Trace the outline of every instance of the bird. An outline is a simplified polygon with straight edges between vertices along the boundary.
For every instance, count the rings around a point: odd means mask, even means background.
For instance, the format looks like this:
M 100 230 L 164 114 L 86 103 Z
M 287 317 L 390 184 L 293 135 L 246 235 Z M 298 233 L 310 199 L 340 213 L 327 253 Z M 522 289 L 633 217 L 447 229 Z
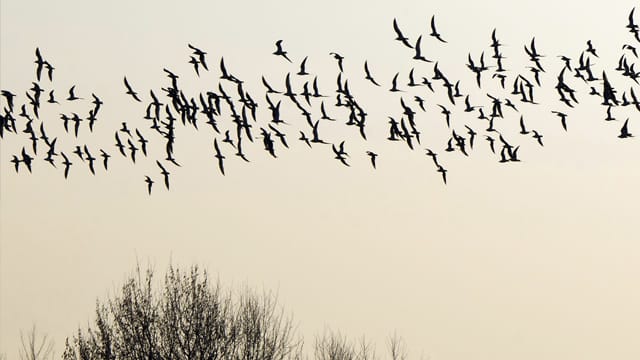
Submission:
M 168 191 L 169 189 L 169 176 L 170 174 L 158 160 L 156 160 L 156 163 L 161 170 L 161 174 L 162 174 L 164 178 L 164 182 L 167 189 Z
M 628 44 L 624 44 L 622 48 L 623 50 L 626 49 L 630 50 L 635 57 L 638 58 L 637 48 L 633 46 Z
M 65 166 L 64 170 L 64 174 L 65 180 L 68 176 L 70 167 L 72 164 L 64 153 L 65 152 L 62 152 L 60 153 L 64 160 L 62 164 Z
M 490 136 L 485 136 L 485 138 L 489 143 L 490 149 L 495 155 L 495 144 L 494 146 L 495 140 Z
M 507 151 L 509 155 L 509 161 L 517 162 L 521 162 L 520 161 L 517 157 L 517 153 L 520 147 L 521 146 L 516 146 L 513 150 L 509 149 L 507 149 Z
M 125 147 L 121 141 L 121 140 L 119 137 L 118 132 L 115 133 L 116 144 L 115 144 L 116 146 L 119 150 L 122 155 L 126 157 L 126 154 L 124 150 Z
M 26 151 L 25 147 L 23 147 L 21 152 L 22 158 L 21 162 L 25 165 L 30 173 L 32 172 L 32 161 L 35 159 L 29 155 Z
M 308 57 L 307 55 L 302 61 L 300 65 L 300 71 L 296 74 L 302 76 L 309 75 L 309 74 L 306 70 L 306 64 Z
M 127 124 L 126 122 L 122 122 L 122 126 L 120 130 L 119 128 L 119 131 L 125 133 L 131 137 L 132 135 L 130 131 L 127 126 Z
M 426 148 L 428 149 L 424 149 L 427 151 L 426 154 L 427 156 L 431 157 L 435 165 L 438 166 L 439 164 L 437 160 L 437 154 L 432 151 L 433 150 Z
M 190 44 L 188 44 L 188 47 L 192 49 L 194 55 L 198 56 L 198 60 L 205 70 L 208 70 L 208 67 L 206 63 L 206 59 L 205 56 L 207 53 L 196 47 Z
M 433 15 L 431 19 L 430 26 L 431 24 L 431 32 L 429 35 L 435 38 L 444 43 L 447 43 L 447 41 L 443 40 L 441 36 L 436 29 L 435 20 L 435 15 Z
M 446 185 L 447 181 L 447 179 L 446 174 L 448 170 L 445 169 L 445 168 L 438 164 L 438 168 L 437 172 L 441 173 L 444 184 Z
M 556 116 L 560 117 L 561 123 L 562 128 L 566 131 L 567 131 L 567 125 L 566 121 L 567 117 L 567 114 L 557 111 L 552 111 L 552 113 L 558 115 Z
M 272 53 L 277 56 L 281 56 L 291 63 L 292 62 L 287 55 L 287 52 L 283 50 L 282 45 L 283 40 L 277 40 L 275 44 L 276 46 L 276 51 Z
M 442 111 L 440 112 L 445 115 L 445 117 L 446 123 L 448 128 L 450 128 L 450 117 L 451 113 L 447 108 L 442 105 L 438 104 Z
M 88 163 L 89 168 L 92 174 L 95 175 L 94 161 L 97 159 L 93 157 L 92 156 L 89 151 L 87 145 L 84 145 L 84 151 L 86 156 L 85 158 Z
M 416 39 L 415 50 L 415 54 L 412 59 L 419 60 L 426 62 L 431 62 L 433 61 L 429 60 L 422 55 L 421 49 L 421 45 L 422 35 L 418 37 L 417 41 Z
M 337 60 L 339 69 L 342 74 L 343 71 L 343 63 L 344 57 L 337 53 L 333 52 L 331 52 L 330 55 L 331 55 Z
M 268 127 L 274 132 L 275 136 L 279 138 L 280 140 L 280 141 L 285 148 L 289 148 L 288 144 L 285 137 L 286 135 L 273 126 L 274 125 L 269 124 Z
M 267 88 L 267 93 L 274 93 L 279 94 L 282 92 L 279 92 L 273 89 L 270 85 L 266 80 L 264 76 L 262 76 L 262 81 L 263 85 Z
M 190 56 L 190 58 L 189 63 L 193 65 L 195 71 L 198 77 L 200 76 L 199 73 L 199 67 L 200 61 L 193 56 Z
M 0 93 L 3 97 L 5 97 L 7 101 L 7 105 L 9 106 L 9 112 L 13 112 L 14 106 L 14 99 L 16 95 L 13 93 L 7 90 L 1 90 Z
M 473 148 L 473 146 L 475 137 L 477 134 L 472 128 L 467 125 L 465 125 L 466 130 L 467 128 L 467 133 L 469 136 L 469 145 L 472 150 Z
M 127 139 L 127 141 L 131 155 L 132 162 L 135 163 L 136 159 L 135 155 L 138 150 L 138 149 L 133 143 L 131 140 L 132 139 Z
M 532 130 L 533 134 L 533 138 L 536 139 L 540 146 L 543 146 L 542 137 L 544 137 L 535 130 Z
M 145 176 L 145 182 L 147 185 L 148 194 L 151 195 L 152 187 L 154 183 L 154 182 L 149 176 Z
M 626 138 L 634 136 L 629 132 L 628 128 L 628 124 L 629 118 L 627 118 L 624 124 L 620 130 L 620 135 L 617 137 L 622 138 Z
M 41 73 L 45 62 L 44 61 L 41 55 L 39 48 L 36 48 L 35 52 L 36 56 L 36 58 L 35 62 L 37 66 L 36 67 L 36 75 L 37 81 L 40 81 L 41 77 Z
M 593 41 L 589 40 L 587 42 L 588 47 L 585 51 L 590 53 L 594 55 L 595 57 L 599 57 L 596 52 L 595 48 L 593 47 L 592 42 Z
M 607 118 L 606 116 L 605 121 L 611 121 L 616 120 L 616 118 L 612 116 L 611 110 L 612 106 L 610 104 L 607 108 L 606 113 L 607 111 Z
M 414 47 L 408 42 L 408 38 L 403 35 L 397 23 L 397 21 L 394 17 L 393 21 L 393 25 L 394 31 L 395 31 L 397 36 L 395 40 L 397 40 L 401 42 L 407 47 L 412 49 Z
M 380 86 L 372 76 L 368 67 L 368 65 L 367 61 L 365 61 L 364 66 L 365 75 L 365 79 L 368 80 L 377 86 Z
M 414 96 L 414 100 L 416 101 L 423 112 L 427 111 L 426 110 L 424 104 L 425 100 L 422 98 L 418 96 Z
M 55 100 L 54 95 L 54 90 L 50 90 L 49 93 L 49 97 L 47 101 L 49 103 L 56 103 L 57 105 L 58 101 Z
M 397 92 L 402 91 L 397 88 L 397 79 L 399 75 L 399 73 L 396 73 L 392 80 L 392 85 L 391 89 L 388 90 L 391 92 Z
M 520 123 L 519 121 L 520 127 L 520 134 L 527 135 L 525 134 L 529 134 L 529 131 L 526 130 L 523 116 L 521 114 L 520 119 Z
M 312 147 L 310 141 L 304 133 L 305 132 L 299 131 L 301 135 L 299 139 L 300 140 L 306 143 L 310 148 Z
M 333 151 L 336 155 L 335 159 L 339 160 L 340 162 L 346 166 L 350 166 L 346 161 L 346 160 L 345 156 L 349 156 L 348 155 L 344 150 L 344 145 L 345 141 L 342 141 L 337 148 L 333 143 L 332 146 Z
M 94 104 L 94 114 L 97 115 L 100 108 L 103 103 L 101 99 L 93 93 L 91 94 L 93 99 L 92 104 Z
M 371 163 L 373 168 L 376 169 L 376 159 L 378 155 L 378 154 L 375 153 L 371 151 L 366 151 L 366 153 L 370 158 Z
M 47 75 L 49 79 L 49 81 L 53 81 L 53 71 L 55 68 L 47 61 L 45 61 L 44 64 L 47 70 Z
M 141 102 L 143 101 L 137 96 L 137 92 L 134 91 L 130 85 L 125 75 L 124 80 L 124 84 L 127 89 L 127 90 L 126 94 L 131 95 L 136 101 Z
M 136 127 L 135 132 L 138 138 L 138 142 L 141 144 L 141 148 L 140 148 L 143 154 L 143 155 L 147 156 L 147 150 L 146 146 L 148 142 L 149 141 L 145 139 L 137 128 Z
M 219 169 L 223 176 L 224 174 L 225 176 L 224 167 L 224 162 L 225 157 L 221 152 L 217 142 L 217 139 L 214 139 L 214 148 L 216 153 L 214 156 L 217 160 Z
M 103 166 L 105 170 L 108 170 L 108 160 L 110 157 L 111 156 L 102 149 L 100 149 L 101 156 L 103 159 Z
M 14 164 L 15 170 L 17 174 L 19 170 L 19 165 L 21 161 L 21 159 L 20 161 L 16 155 L 13 155 L 11 162 Z
M 77 97 L 75 94 L 75 85 L 73 85 L 69 90 L 69 95 L 66 100 L 71 101 L 77 100 L 82 98 Z

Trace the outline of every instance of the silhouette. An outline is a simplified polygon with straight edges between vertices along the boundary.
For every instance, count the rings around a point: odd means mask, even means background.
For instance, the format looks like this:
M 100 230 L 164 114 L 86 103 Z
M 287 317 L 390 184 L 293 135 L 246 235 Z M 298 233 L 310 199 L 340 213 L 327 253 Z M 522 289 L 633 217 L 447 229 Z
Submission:
M 394 17 L 393 23 L 393 27 L 395 32 L 397 36 L 395 40 L 397 40 L 401 42 L 407 47 L 412 49 L 414 47 L 408 42 L 408 38 L 403 35 L 397 23 L 397 21 Z
M 151 195 L 152 187 L 154 183 L 154 182 L 149 176 L 145 176 L 145 182 L 147 185 L 148 194 Z
M 365 61 L 364 66 L 365 75 L 365 79 L 368 80 L 377 86 L 380 86 L 380 84 L 378 84 L 372 76 L 368 67 L 368 65 L 367 61 Z
M 306 56 L 303 60 L 300 65 L 300 69 L 298 73 L 296 74 L 302 76 L 309 75 L 309 74 L 306 70 L 306 62 L 308 58 L 308 56 Z
M 620 130 L 620 135 L 617 137 L 622 138 L 626 138 L 634 136 L 629 132 L 628 127 L 628 123 L 629 119 L 627 117 L 624 124 Z
M 430 36 L 432 36 L 444 43 L 447 43 L 447 41 L 443 40 L 441 37 L 441 36 L 436 29 L 435 22 L 435 15 L 433 15 L 431 19 L 430 26 L 431 24 L 431 32 Z
M 69 95 L 66 100 L 71 101 L 82 99 L 75 95 L 75 85 L 73 85 L 69 90 Z
M 277 40 L 275 44 L 276 46 L 276 51 L 272 53 L 277 56 L 281 56 L 291 63 L 292 62 L 287 55 L 287 52 L 282 49 L 282 44 L 283 40 Z
M 137 94 L 132 88 L 128 82 L 126 77 L 124 77 L 124 84 L 127 89 L 127 90 L 126 94 L 131 95 L 136 101 L 141 102 L 143 101 L 137 96 Z

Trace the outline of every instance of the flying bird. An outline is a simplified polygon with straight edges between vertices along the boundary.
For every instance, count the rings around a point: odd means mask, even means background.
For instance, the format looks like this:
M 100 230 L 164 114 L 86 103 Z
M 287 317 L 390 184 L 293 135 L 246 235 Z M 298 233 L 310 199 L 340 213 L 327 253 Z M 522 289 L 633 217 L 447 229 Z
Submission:
M 436 29 L 435 20 L 435 15 L 433 15 L 431 19 L 430 26 L 431 24 L 431 32 L 429 35 L 435 38 L 444 43 L 447 43 L 447 41 L 443 40 L 441 36 Z
M 276 46 L 276 51 L 272 53 L 277 56 L 281 56 L 291 63 L 292 62 L 287 55 L 287 52 L 283 50 L 282 45 L 283 40 L 277 40 L 275 44 Z
M 214 145 L 215 151 L 216 153 L 214 157 L 218 160 L 218 165 L 219 169 L 223 176 L 224 174 L 225 176 L 224 167 L 224 162 L 225 157 L 221 152 L 217 142 L 217 139 L 214 139 Z
M 448 170 L 447 170 L 440 165 L 438 163 L 438 168 L 437 172 L 441 173 L 444 184 L 446 185 L 447 181 L 447 179 L 446 174 Z
M 622 138 L 626 138 L 634 136 L 629 132 L 628 127 L 628 123 L 629 119 L 627 118 L 624 124 L 620 130 L 620 135 L 617 137 Z M 24 152 L 24 149 L 23 150 Z
M 154 183 L 154 182 L 149 176 L 145 176 L 145 182 L 147 185 L 148 194 L 151 195 L 152 187 Z
M 397 21 L 394 17 L 393 23 L 393 27 L 395 32 L 397 36 L 395 40 L 397 40 L 401 42 L 407 47 L 413 49 L 413 46 L 408 42 L 408 38 L 403 35 L 397 23 Z
M 124 84 L 127 89 L 127 90 L 126 94 L 131 95 L 136 101 L 141 102 L 143 101 L 137 96 L 137 92 L 134 91 L 128 81 L 125 75 L 124 80 Z
M 367 151 L 366 153 L 370 158 L 371 163 L 373 168 L 376 169 L 376 159 L 378 155 L 378 154 L 375 153 L 371 151 Z
M 64 174 L 65 180 L 68 176 L 70 167 L 72 164 L 64 153 L 65 152 L 62 152 L 60 153 L 64 160 L 62 164 L 65 166 L 64 170 Z
M 330 55 L 331 55 L 337 60 L 339 69 L 342 74 L 343 71 L 343 63 L 344 57 L 337 53 L 333 52 L 331 52 Z
M 306 64 L 308 57 L 307 55 L 303 60 L 300 65 L 300 71 L 296 74 L 302 76 L 309 75 L 309 74 L 306 70 Z
M 190 44 L 188 44 L 188 47 L 192 49 L 194 55 L 198 56 L 198 60 L 205 70 L 209 70 L 208 69 L 206 62 L 205 56 L 207 53 L 196 47 Z
M 433 61 L 429 60 L 422 55 L 421 49 L 421 45 L 422 35 L 418 37 L 418 38 L 415 45 L 415 54 L 412 59 L 419 60 L 426 62 L 431 62 Z
M 158 160 L 156 160 L 156 163 L 161 170 L 161 174 L 162 174 L 164 178 L 164 182 L 167 189 L 168 191 L 169 189 L 169 176 L 170 174 Z
M 82 98 L 77 97 L 75 94 L 75 85 L 73 85 L 69 90 L 69 95 L 66 100 L 71 101 L 77 100 Z
M 364 66 L 365 75 L 365 79 L 368 80 L 377 86 L 380 86 L 380 84 L 378 84 L 372 76 L 368 67 L 368 65 L 367 61 L 365 61 Z

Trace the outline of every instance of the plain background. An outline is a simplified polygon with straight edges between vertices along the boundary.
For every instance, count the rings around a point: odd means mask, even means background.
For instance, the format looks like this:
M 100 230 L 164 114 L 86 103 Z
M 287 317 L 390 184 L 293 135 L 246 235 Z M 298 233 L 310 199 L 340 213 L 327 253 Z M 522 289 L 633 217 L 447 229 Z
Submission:
M 633 84 L 612 74 L 623 44 L 635 42 L 624 26 L 634 2 L 534 1 L 433 2 L 419 1 L 235 1 L 114 1 L 108 2 L 3 0 L 0 4 L 0 85 L 21 97 L 35 79 L 34 50 L 37 46 L 56 68 L 52 85 L 61 100 L 72 85 L 85 100 L 94 92 L 105 101 L 94 135 L 84 131 L 77 141 L 60 131 L 59 112 L 88 113 L 88 100 L 45 109 L 42 116 L 69 154 L 76 144 L 107 149 L 113 156 L 108 174 L 99 167 L 95 177 L 75 163 L 69 178 L 40 160 L 32 174 L 14 172 L 9 159 L 28 143 L 22 134 L 1 139 L 0 238 L 0 351 L 16 359 L 20 332 L 33 324 L 54 338 L 59 356 L 66 338 L 91 321 L 96 301 L 114 292 L 138 262 L 153 264 L 160 275 L 169 262 L 179 265 L 199 264 L 228 286 L 275 290 L 286 310 L 292 312 L 308 344 L 328 327 L 355 338 L 364 334 L 378 344 L 381 356 L 386 338 L 395 331 L 405 338 L 411 359 L 428 356 L 432 359 L 638 359 L 640 247 L 637 227 L 640 148 L 636 139 L 617 140 L 620 122 L 605 123 L 603 110 L 574 77 L 567 80 L 579 87 L 580 106 L 570 111 L 569 131 L 565 133 L 551 110 L 562 109 L 554 89 L 561 53 L 576 60 L 590 38 L 600 55 L 593 66 L 607 70 L 621 94 Z M 116 154 L 112 134 L 123 121 L 145 130 L 144 107 L 125 95 L 122 79 L 125 75 L 145 100 L 167 83 L 163 67 L 180 74 L 182 87 L 192 92 L 217 88 L 220 56 L 260 104 L 261 117 L 268 117 L 260 76 L 282 89 L 286 72 L 295 72 L 303 56 L 309 56 L 308 71 L 318 76 L 322 92 L 333 93 L 337 69 L 332 50 L 345 56 L 345 74 L 354 93 L 369 115 L 369 142 L 360 141 L 356 129 L 327 124 L 324 134 L 334 142 L 346 140 L 352 166 L 348 169 L 335 161 L 329 147 L 309 149 L 295 138 L 304 120 L 283 100 L 291 124 L 290 147 L 275 160 L 262 151 L 260 141 L 246 148 L 252 161 L 247 165 L 228 152 L 227 176 L 220 176 L 213 158 L 212 131 L 201 123 L 201 131 L 180 127 L 175 151 L 183 166 L 172 170 L 172 191 L 165 191 L 153 159 L 142 159 L 135 165 Z M 471 157 L 443 153 L 448 135 L 436 104 L 446 104 L 447 98 L 421 90 L 429 111 L 418 118 L 425 133 L 422 147 L 413 153 L 403 144 L 385 142 L 388 116 L 400 117 L 399 96 L 386 92 L 396 71 L 404 78 L 411 67 L 429 75 L 433 66 L 412 62 L 412 53 L 394 40 L 393 17 L 412 40 L 423 33 L 423 50 L 480 102 L 489 103 L 465 65 L 469 52 L 477 59 L 483 50 L 489 63 L 491 32 L 496 27 L 511 75 L 528 73 L 523 47 L 534 35 L 548 72 L 543 74 L 538 106 L 519 105 L 529 125 L 544 133 L 545 148 L 538 147 L 532 139 L 510 135 L 522 146 L 519 164 L 500 164 L 480 137 Z M 197 78 L 189 64 L 188 42 L 206 50 L 211 71 Z M 439 152 L 450 173 L 446 187 L 422 150 L 425 146 Z M 615 112 L 620 121 L 629 116 L 631 133 L 640 129 L 639 115 L 628 108 Z M 427 36 L 432 13 L 447 44 L 440 44 Z M 282 38 L 293 64 L 272 55 L 275 40 Z M 383 86 L 377 89 L 362 79 L 364 59 Z M 468 124 L 480 131 L 486 125 L 457 111 L 456 127 Z M 501 126 L 516 134 L 518 115 L 512 112 Z M 365 150 L 379 152 L 378 170 L 370 168 Z M 145 174 L 156 179 L 153 196 L 146 195 Z M 161 144 L 150 148 L 162 155 Z

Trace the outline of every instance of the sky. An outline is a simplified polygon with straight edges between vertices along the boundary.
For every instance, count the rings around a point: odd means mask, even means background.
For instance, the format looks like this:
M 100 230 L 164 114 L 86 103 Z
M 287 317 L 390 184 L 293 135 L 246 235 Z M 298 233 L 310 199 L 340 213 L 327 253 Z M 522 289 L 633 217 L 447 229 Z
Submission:
M 185 266 L 197 263 L 230 287 L 274 290 L 285 309 L 292 313 L 308 345 L 328 327 L 355 339 L 363 335 L 377 343 L 381 355 L 388 335 L 396 332 L 404 338 L 410 357 L 438 360 L 487 359 L 638 359 L 640 247 L 635 221 L 640 207 L 637 138 L 618 139 L 623 121 L 628 117 L 630 133 L 640 131 L 640 118 L 632 106 L 613 109 L 617 121 L 606 122 L 598 99 L 588 95 L 589 87 L 568 73 L 565 80 L 577 89 L 579 104 L 572 109 L 559 102 L 555 87 L 564 54 L 575 63 L 590 39 L 599 54 L 591 58 L 598 78 L 604 68 L 620 95 L 635 84 L 614 71 L 624 44 L 637 44 L 624 26 L 635 3 L 628 1 L 589 4 L 579 1 L 390 2 L 386 1 L 184 1 L 93 2 L 1 0 L 0 5 L 0 88 L 17 94 L 16 103 L 23 104 L 35 78 L 35 47 L 55 68 L 53 82 L 40 81 L 46 90 L 54 89 L 60 104 L 44 104 L 39 118 L 74 163 L 68 178 L 40 158 L 33 163 L 33 173 L 13 171 L 12 157 L 31 145 L 26 134 L 6 134 L 0 141 L 0 352 L 17 359 L 20 333 L 35 324 L 54 339 L 59 356 L 66 338 L 91 322 L 97 300 L 113 294 L 139 261 L 163 272 L 169 263 Z M 213 138 L 223 139 L 200 119 L 199 128 L 177 126 L 175 152 L 181 167 L 171 166 L 171 190 L 166 191 L 155 160 L 165 149 L 142 116 L 152 88 L 158 96 L 169 83 L 163 67 L 178 74 L 181 88 L 194 97 L 199 91 L 217 90 L 219 82 L 236 97 L 234 87 L 219 79 L 220 58 L 259 104 L 255 135 L 270 119 L 260 77 L 282 90 L 288 72 L 298 92 L 305 80 L 294 75 L 306 55 L 308 72 L 317 77 L 328 111 L 338 122 L 321 122 L 322 136 L 336 145 L 345 140 L 349 168 L 337 161 L 330 145 L 309 147 L 297 139 L 300 130 L 311 133 L 300 113 L 283 97 L 282 112 L 290 148 L 277 147 L 277 160 L 263 150 L 261 137 L 245 147 L 251 163 L 242 162 L 225 143 L 225 176 L 221 175 L 214 157 Z M 432 76 L 434 66 L 411 59 L 413 52 L 394 39 L 393 18 L 412 42 L 422 33 L 424 55 L 438 61 L 439 68 L 489 113 L 488 92 L 512 98 L 520 113 L 507 108 L 498 125 L 510 142 L 520 145 L 519 162 L 500 163 L 484 139 L 486 122 L 455 108 L 451 127 L 466 137 L 465 124 L 479 132 L 470 156 L 443 151 L 451 134 L 437 105 L 450 106 L 443 87 L 434 80 L 435 91 L 405 86 L 410 68 L 422 76 Z M 494 27 L 502 45 L 508 76 L 532 76 L 524 49 L 534 37 L 544 67 L 536 105 L 521 103 L 485 72 L 481 90 L 466 65 L 468 55 L 494 65 L 489 45 Z M 344 56 L 343 78 L 368 116 L 366 142 L 355 127 L 345 127 L 345 111 L 333 106 L 338 66 L 330 51 Z M 401 97 L 414 109 L 423 140 L 412 152 L 405 143 L 387 141 L 389 117 L 402 118 Z M 150 155 L 134 163 L 116 152 L 113 135 L 123 122 L 148 134 Z M 89 113 L 92 92 L 104 101 L 93 134 L 83 127 L 77 139 L 63 131 L 59 113 Z M 76 145 L 88 145 L 95 157 L 101 147 L 112 155 L 107 172 L 97 163 L 94 176 L 72 152 Z M 196 75 L 189 61 L 189 43 L 206 51 L 209 70 Z M 532 137 L 518 134 L 521 113 L 529 128 L 543 133 L 543 148 Z M 433 149 L 448 172 L 446 186 L 424 149 Z M 446 45 L 429 36 L 429 20 L 433 14 Z M 124 76 L 144 101 L 138 103 L 125 93 Z M 272 54 L 279 38 L 293 63 Z M 552 109 L 568 112 L 568 131 L 564 131 Z M 364 60 L 382 87 L 364 80 Z M 399 73 L 401 93 L 388 92 L 394 74 Z M 73 84 L 81 101 L 63 101 Z M 377 152 L 377 169 L 372 169 L 365 151 Z M 428 111 L 422 112 L 412 98 L 421 95 Z M 156 181 L 148 196 L 145 175 Z M 601 80 L 590 85 L 602 90 Z M 227 129 L 229 119 L 219 121 Z

